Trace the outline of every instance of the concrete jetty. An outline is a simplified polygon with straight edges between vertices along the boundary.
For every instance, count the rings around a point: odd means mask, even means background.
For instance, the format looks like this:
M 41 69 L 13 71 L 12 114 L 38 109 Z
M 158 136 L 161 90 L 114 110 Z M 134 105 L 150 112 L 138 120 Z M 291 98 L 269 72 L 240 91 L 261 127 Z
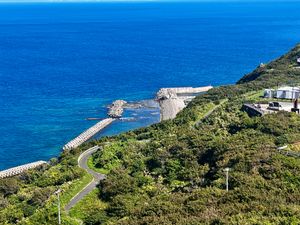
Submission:
M 158 91 L 156 96 L 156 100 L 159 102 L 161 115 L 160 116 L 161 121 L 163 120 L 172 119 L 176 117 L 177 113 L 181 111 L 190 101 L 198 95 L 207 91 L 213 88 L 212 86 L 206 86 L 204 87 L 195 87 L 197 88 L 189 87 L 167 88 L 163 88 Z
M 128 103 L 127 102 L 123 100 L 117 100 L 113 102 L 108 108 L 109 108 L 108 115 L 109 116 L 113 118 L 120 118 L 122 116 L 124 109 L 124 105 Z
M 22 173 L 23 172 L 27 171 L 27 170 L 36 168 L 44 164 L 48 164 L 47 163 L 46 161 L 35 161 L 37 162 L 30 163 L 15 167 L 11 168 L 6 170 L 0 171 L 0 178 L 4 178 L 14 176 Z
M 77 137 L 66 144 L 63 148 L 63 150 L 67 150 L 72 149 L 78 147 L 85 142 L 91 138 L 101 130 L 103 129 L 110 124 L 116 119 L 113 118 L 109 118 L 102 120 L 93 126 L 82 133 Z

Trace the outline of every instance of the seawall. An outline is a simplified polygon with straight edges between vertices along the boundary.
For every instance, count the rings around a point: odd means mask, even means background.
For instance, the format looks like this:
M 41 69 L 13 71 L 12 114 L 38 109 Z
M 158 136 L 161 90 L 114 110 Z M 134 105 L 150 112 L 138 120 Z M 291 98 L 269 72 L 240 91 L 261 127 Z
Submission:
M 33 169 L 47 163 L 46 161 L 36 161 L 38 162 L 34 162 L 30 163 L 15 167 L 11 168 L 6 170 L 0 171 L 0 178 L 4 178 L 14 176 L 26 171 L 30 169 Z
M 66 144 L 63 148 L 63 150 L 67 150 L 72 149 L 78 147 L 85 142 L 91 138 L 95 135 L 100 131 L 112 123 L 112 122 L 116 120 L 113 118 L 109 118 L 102 120 L 82 133 L 78 136 Z

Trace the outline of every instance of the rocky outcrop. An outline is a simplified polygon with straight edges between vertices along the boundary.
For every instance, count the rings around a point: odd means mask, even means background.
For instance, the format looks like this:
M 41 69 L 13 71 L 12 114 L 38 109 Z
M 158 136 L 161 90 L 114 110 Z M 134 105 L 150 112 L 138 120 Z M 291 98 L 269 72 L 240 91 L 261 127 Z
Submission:
M 113 118 L 120 118 L 122 115 L 124 110 L 124 106 L 127 102 L 123 100 L 117 100 L 113 102 L 108 108 L 109 108 L 108 115 L 109 116 Z
M 163 88 L 158 91 L 156 96 L 156 100 L 159 102 L 161 114 L 161 121 L 163 120 L 172 119 L 176 117 L 177 113 L 181 111 L 182 109 L 186 107 L 187 103 L 200 94 L 206 92 L 212 88 L 214 87 L 210 86 L 206 86 L 204 87 L 199 87 L 195 88 L 191 87 L 167 88 Z

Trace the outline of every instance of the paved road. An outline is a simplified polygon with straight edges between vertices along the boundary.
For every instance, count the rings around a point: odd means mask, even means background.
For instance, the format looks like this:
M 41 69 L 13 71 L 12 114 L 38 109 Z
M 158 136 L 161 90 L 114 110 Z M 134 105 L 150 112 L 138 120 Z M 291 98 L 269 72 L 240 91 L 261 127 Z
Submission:
M 98 173 L 88 168 L 87 162 L 89 157 L 95 152 L 99 149 L 98 145 L 87 150 L 80 155 L 78 159 L 78 166 L 84 169 L 90 174 L 93 176 L 93 180 L 84 188 L 76 195 L 72 198 L 70 202 L 65 206 L 65 209 L 67 212 L 75 205 L 85 196 L 93 190 L 101 180 L 105 179 L 105 175 Z

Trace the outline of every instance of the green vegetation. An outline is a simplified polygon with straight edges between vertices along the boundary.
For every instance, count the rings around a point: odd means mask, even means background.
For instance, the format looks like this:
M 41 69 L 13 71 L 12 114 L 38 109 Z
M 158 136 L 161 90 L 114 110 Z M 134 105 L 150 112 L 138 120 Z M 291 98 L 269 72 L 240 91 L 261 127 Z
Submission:
M 72 182 L 66 187 L 65 186 L 66 191 L 62 194 L 61 199 L 61 203 L 62 207 L 65 207 L 70 200 L 87 185 L 91 182 L 93 178 L 92 175 L 89 174 L 85 172 L 85 174 L 79 179 Z
M 43 166 L 38 169 L 29 171 L 19 176 L 0 180 L 0 224 L 57 224 L 57 198 L 53 194 L 58 188 L 62 188 L 61 199 L 62 208 L 74 195 L 91 181 L 92 177 L 77 166 L 77 158 L 82 149 L 77 149 L 70 152 L 65 152 L 57 159 L 53 159 L 50 166 Z M 75 220 L 63 213 L 64 224 L 77 224 Z
M 89 221 L 88 224 L 94 219 L 99 219 L 98 216 L 102 213 L 101 210 L 106 208 L 106 204 L 104 204 L 97 196 L 99 195 L 99 191 L 100 190 L 96 189 L 82 199 L 78 204 L 71 209 L 69 213 L 71 217 L 77 218 L 83 221 Z M 99 210 L 100 208 L 100 212 L 99 214 Z
M 89 157 L 91 158 L 88 158 L 88 162 L 87 163 L 89 168 L 99 173 L 106 174 L 107 174 L 107 170 L 106 172 L 103 168 L 97 168 L 93 160 L 93 157 Z
M 289 147 L 289 149 L 296 152 L 300 152 L 300 142 L 295 143 L 291 144 L 287 147 Z
M 89 161 L 89 167 L 108 175 L 106 179 L 100 183 L 99 188 L 88 195 L 71 210 L 69 215 L 63 214 L 64 224 L 77 224 L 79 219 L 85 224 L 235 224 L 300 224 L 300 159 L 282 154 L 277 150 L 278 146 L 287 145 L 297 148 L 294 143 L 300 142 L 300 116 L 293 113 L 281 112 L 260 117 L 250 117 L 241 110 L 243 103 L 259 100 L 263 89 L 283 84 L 300 83 L 300 69 L 296 68 L 296 60 L 300 55 L 300 45 L 291 52 L 243 77 L 236 85 L 221 86 L 195 98 L 175 119 L 166 121 L 144 128 L 132 131 L 110 138 L 106 137 L 70 152 L 64 152 L 54 165 L 29 172 L 18 177 L 0 180 L 0 224 L 55 224 L 56 218 L 55 198 L 52 194 L 58 187 L 62 187 L 64 198 L 69 199 L 90 179 L 77 165 L 77 157 L 82 150 L 96 144 L 102 147 Z M 225 170 L 226 166 L 230 168 L 229 177 L 229 192 L 225 191 Z

